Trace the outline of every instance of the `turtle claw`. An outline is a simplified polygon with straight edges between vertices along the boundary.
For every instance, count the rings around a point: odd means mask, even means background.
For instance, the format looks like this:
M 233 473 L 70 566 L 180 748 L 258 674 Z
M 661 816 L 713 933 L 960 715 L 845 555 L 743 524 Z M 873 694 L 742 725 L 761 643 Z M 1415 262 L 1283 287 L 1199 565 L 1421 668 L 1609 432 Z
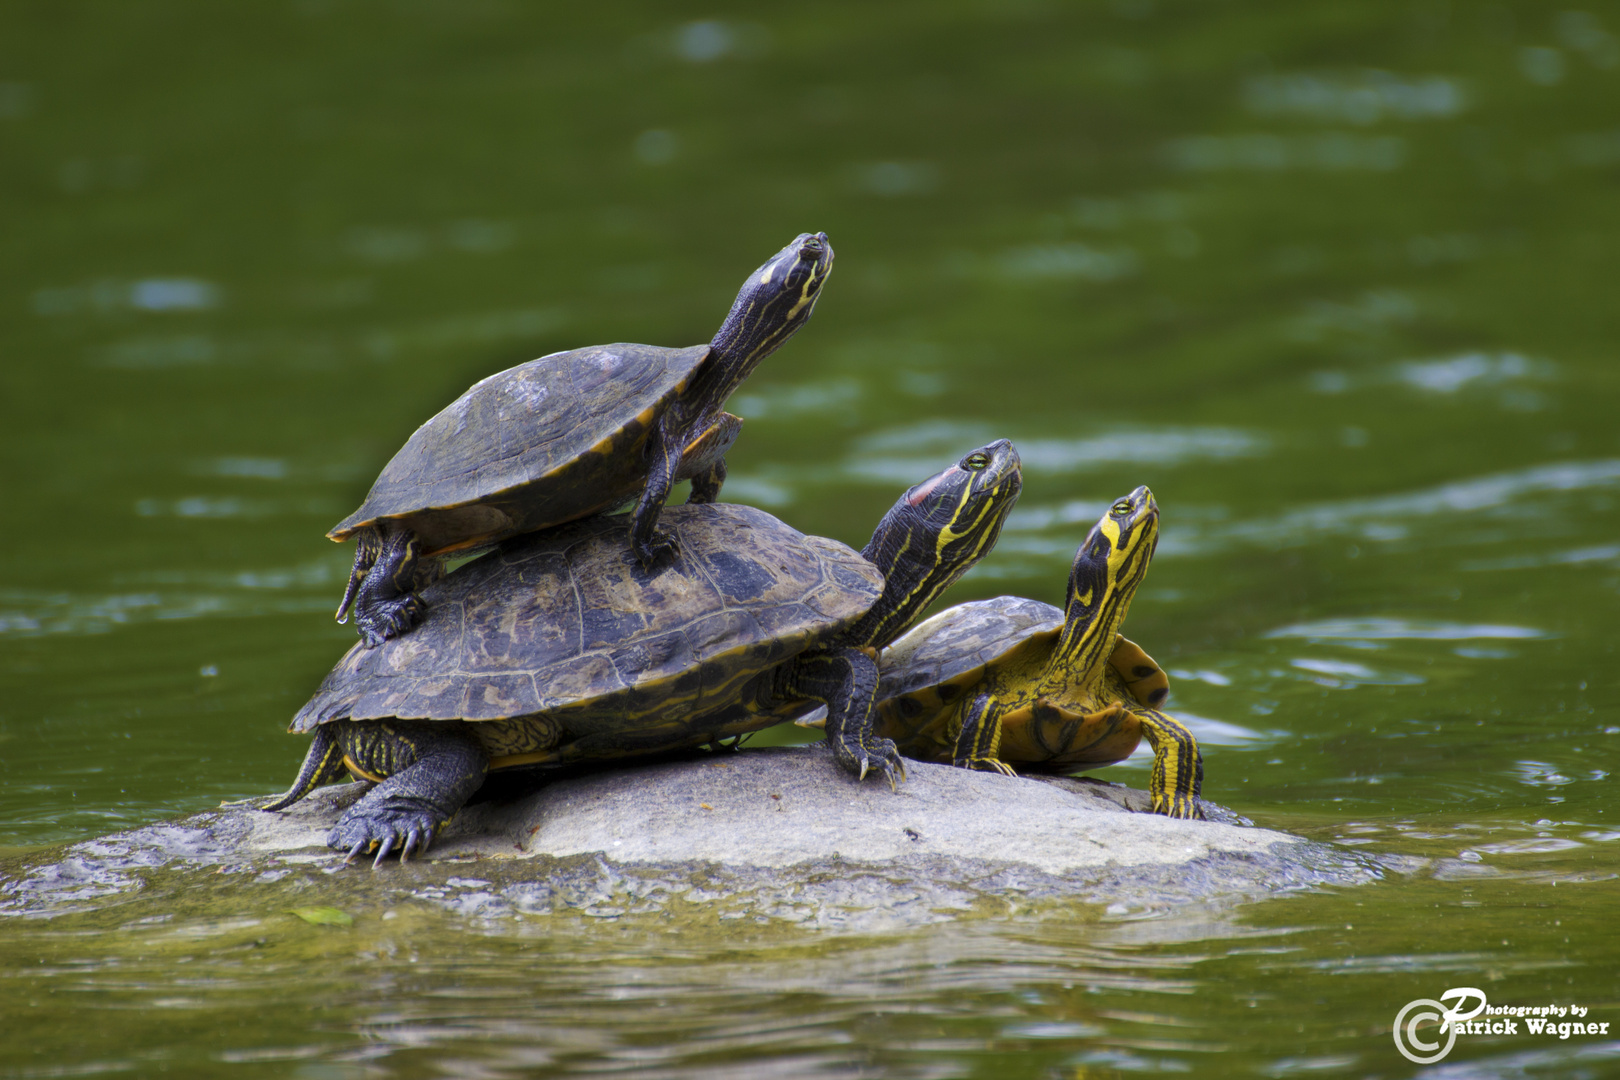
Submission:
M 886 738 L 868 738 L 864 743 L 852 737 L 834 740 L 834 757 L 846 768 L 857 776 L 858 780 L 864 781 L 868 774 L 880 772 L 889 783 L 891 790 L 897 790 L 899 782 L 904 781 L 906 775 L 902 759 L 893 741 Z
M 346 862 L 353 863 L 362 853 L 374 849 L 373 869 L 381 868 L 388 857 L 396 853 L 403 864 L 414 855 L 421 855 L 431 844 L 436 833 L 434 813 L 431 809 L 399 808 L 356 814 L 352 810 L 341 819 L 328 837 L 328 846 L 341 850 L 347 849 Z
M 404 635 L 420 623 L 426 613 L 426 605 L 416 594 L 410 593 L 392 600 L 370 602 L 364 612 L 356 612 L 355 622 L 362 641 L 367 648 L 375 648 L 390 639 Z
M 890 748 L 886 755 L 881 759 L 883 773 L 888 782 L 892 792 L 898 792 L 898 785 L 906 779 L 906 773 L 902 759 L 890 740 L 881 740 L 888 743 Z
M 651 537 L 645 543 L 635 539 L 633 543 L 636 558 L 644 570 L 650 571 L 678 557 L 679 547 L 673 535 L 659 531 L 654 531 Z
M 407 835 L 403 846 L 400 852 L 400 860 L 402 864 L 408 861 L 412 854 L 419 853 L 427 845 L 423 842 L 421 830 L 413 827 Z
M 1153 813 L 1173 818 L 1191 820 L 1207 820 L 1194 797 L 1186 795 L 1165 795 L 1157 794 L 1153 796 L 1152 809 Z
M 996 758 L 983 757 L 979 758 L 964 758 L 955 758 L 952 763 L 954 767 L 977 771 L 995 772 L 1010 777 L 1016 778 L 1018 774 L 1012 767 Z

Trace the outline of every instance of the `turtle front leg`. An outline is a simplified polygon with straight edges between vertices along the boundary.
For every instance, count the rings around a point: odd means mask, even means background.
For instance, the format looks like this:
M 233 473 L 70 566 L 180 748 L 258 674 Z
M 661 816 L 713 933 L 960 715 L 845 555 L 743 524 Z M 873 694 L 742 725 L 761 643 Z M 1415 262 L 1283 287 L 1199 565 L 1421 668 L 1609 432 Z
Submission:
M 1203 820 L 1205 816 L 1198 805 L 1203 773 L 1201 753 L 1191 732 L 1181 723 L 1162 713 L 1147 707 L 1137 707 L 1129 710 L 1139 721 L 1143 732 L 1153 749 L 1154 757 L 1149 786 L 1153 813 L 1178 818 Z
M 893 740 L 875 735 L 873 714 L 879 670 L 871 649 L 845 647 L 799 656 L 790 674 L 790 693 L 827 704 L 826 738 L 839 765 L 863 780 L 869 771 L 880 769 L 892 788 L 906 778 L 903 761 Z
M 649 570 L 678 553 L 674 538 L 656 529 L 657 520 L 673 487 L 686 442 L 674 417 L 675 410 L 671 410 L 662 417 L 649 436 L 646 446 L 647 477 L 644 489 L 632 516 L 631 541 L 636 557 L 643 567 Z
M 401 861 L 425 850 L 482 783 L 488 769 L 488 754 L 463 724 L 446 722 L 352 721 L 329 726 L 340 726 L 345 765 L 359 777 L 381 781 L 341 817 L 327 838 L 327 846 L 346 852 L 349 863 L 375 847 L 374 867 L 380 866 L 389 853 L 398 849 Z
M 425 616 L 426 606 L 415 591 L 425 574 L 420 562 L 420 542 L 413 531 L 401 526 L 390 529 L 375 540 L 376 548 L 375 560 L 354 595 L 354 618 L 360 635 L 367 648 L 375 647 L 389 639 L 408 633 Z M 359 573 L 360 560 L 358 553 L 355 573 Z
M 982 692 L 963 707 L 961 727 L 956 741 L 952 763 L 955 767 L 985 771 L 994 771 L 1009 776 L 1017 776 L 1016 771 L 999 759 L 1002 726 L 1001 713 L 990 693 Z

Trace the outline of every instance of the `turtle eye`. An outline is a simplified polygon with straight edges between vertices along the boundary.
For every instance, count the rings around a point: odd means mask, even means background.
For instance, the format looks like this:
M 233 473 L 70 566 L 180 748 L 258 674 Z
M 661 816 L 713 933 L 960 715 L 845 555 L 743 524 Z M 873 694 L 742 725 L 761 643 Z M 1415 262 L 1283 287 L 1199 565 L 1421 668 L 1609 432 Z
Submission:
M 980 452 L 968 456 L 963 462 L 963 467 L 968 470 L 979 471 L 987 467 L 990 462 L 990 456 L 984 453 Z
M 1110 512 L 1113 516 L 1120 517 L 1127 515 L 1131 511 L 1132 505 L 1128 499 L 1121 499 L 1111 506 Z

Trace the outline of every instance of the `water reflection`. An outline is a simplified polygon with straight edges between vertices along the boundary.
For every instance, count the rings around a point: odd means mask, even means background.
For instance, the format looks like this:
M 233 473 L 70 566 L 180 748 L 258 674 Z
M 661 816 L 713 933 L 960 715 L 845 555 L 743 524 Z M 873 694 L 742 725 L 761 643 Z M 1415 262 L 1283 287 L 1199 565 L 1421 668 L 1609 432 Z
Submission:
M 276 614 L 296 614 L 326 611 L 332 606 L 324 594 L 347 575 L 341 557 L 293 567 L 235 571 L 154 572 L 145 576 L 151 584 L 190 586 L 182 589 L 150 589 L 136 592 L 99 595 L 21 590 L 0 590 L 0 637 L 54 635 L 103 634 L 120 627 L 150 622 L 218 617 L 238 618 Z
M 1163 152 L 1168 162 L 1181 170 L 1200 172 L 1230 171 L 1279 172 L 1290 170 L 1392 172 L 1403 167 L 1408 153 L 1405 139 L 1395 136 L 1362 136 L 1339 132 L 1324 132 L 1311 135 L 1283 135 L 1263 133 L 1219 136 L 1215 135 L 1189 136 L 1167 143 Z
M 349 230 L 342 243 L 346 252 L 364 261 L 379 263 L 407 262 L 439 252 L 493 254 L 509 249 L 518 240 L 518 228 L 513 222 L 476 219 L 465 219 L 450 222 L 435 230 L 407 227 L 359 227 Z
M 1620 459 L 1578 462 L 1559 462 L 1448 483 L 1414 492 L 1307 505 L 1275 516 L 1243 521 L 1203 523 L 1193 516 L 1166 525 L 1166 540 L 1174 543 L 1161 544 L 1161 555 L 1210 555 L 1242 544 L 1275 548 L 1310 543 L 1331 535 L 1350 535 L 1371 541 L 1407 539 L 1412 525 L 1432 520 L 1433 542 L 1449 546 L 1457 541 L 1455 516 L 1480 514 L 1501 522 L 1508 517 L 1498 512 L 1512 507 L 1515 520 L 1526 521 L 1525 531 L 1534 528 L 1534 505 L 1524 505 L 1539 496 L 1607 489 L 1620 483 Z
M 233 477 L 244 477 L 279 480 L 288 477 L 288 465 L 285 459 L 240 457 L 222 457 L 208 461 L 198 462 L 193 471 L 205 474 Z
M 853 191 L 888 198 L 929 195 L 941 186 L 941 169 L 932 162 L 881 161 L 848 166 L 846 172 L 846 183 Z
M 1098 282 L 1107 282 L 1137 274 L 1141 261 L 1133 249 L 1126 247 L 1106 250 L 1075 242 L 1063 244 L 1036 245 L 1008 250 L 999 257 L 996 264 L 1000 274 L 1011 279 L 1069 278 Z
M 1266 632 L 1264 636 L 1272 638 L 1304 638 L 1312 641 L 1413 640 L 1536 639 L 1551 636 L 1545 631 L 1523 626 L 1433 622 L 1387 617 L 1372 617 L 1356 619 L 1328 619 L 1286 626 Z
M 1384 686 L 1417 685 L 1426 680 L 1415 674 L 1386 669 L 1378 670 L 1357 662 L 1309 658 L 1295 658 L 1289 661 L 1292 667 L 1310 673 L 1306 678 L 1317 685 L 1336 689 L 1370 685 Z
M 1297 115 L 1314 119 L 1368 125 L 1387 119 L 1404 120 L 1442 120 L 1454 117 L 1468 108 L 1467 94 L 1455 80 L 1441 75 L 1405 76 L 1386 71 L 1368 70 L 1345 75 L 1305 72 L 1272 74 L 1249 79 L 1244 88 L 1245 105 L 1259 115 Z
M 1360 375 L 1338 370 L 1325 370 L 1312 373 L 1309 380 L 1311 388 L 1319 393 L 1337 394 L 1360 388 L 1397 384 L 1436 394 L 1455 394 L 1460 391 L 1499 387 L 1521 381 L 1552 381 L 1558 377 L 1558 366 L 1546 361 L 1530 359 L 1518 353 L 1475 353 L 1433 360 L 1401 362 L 1369 375 Z M 1522 395 L 1518 398 L 1503 398 L 1505 405 L 1524 400 Z
M 529 340 L 558 331 L 569 322 L 568 313 L 559 306 L 490 311 L 429 320 L 412 324 L 378 327 L 364 333 L 360 342 L 364 351 L 373 360 L 394 360 L 401 354 L 438 351 L 453 347 Z
M 128 282 L 104 280 L 85 285 L 39 289 L 32 296 L 32 307 L 40 316 L 53 317 L 84 313 L 105 314 L 121 310 L 152 312 L 192 312 L 209 310 L 221 305 L 223 292 L 217 284 L 203 280 L 180 278 L 151 278 Z
M 1269 451 L 1270 441 L 1262 434 L 1233 429 L 1169 427 L 1165 428 L 1122 428 L 1104 433 L 1071 438 L 1054 438 L 1012 434 L 1027 470 L 1057 474 L 1097 470 L 1120 464 L 1149 465 L 1165 468 L 1201 461 L 1218 461 L 1262 456 Z M 881 430 L 857 440 L 855 453 L 846 466 L 851 475 L 882 482 L 895 482 L 917 473 L 919 464 L 950 446 L 967 445 L 991 432 L 991 425 L 973 421 L 932 420 Z M 1012 531 L 1033 531 L 1058 523 L 1093 520 L 1107 505 L 1087 500 L 1052 509 L 1018 507 L 1007 527 Z M 894 453 L 898 450 L 908 451 L 903 457 Z
M 288 863 L 274 880 L 130 875 L 128 904 L 0 925 L 0 1013 L 25 1019 L 0 1039 L 9 1072 L 277 1076 L 580 1073 L 1050 1077 L 1131 1071 L 1404 1076 L 1387 1031 L 1399 1003 L 1466 981 L 1504 1000 L 1615 999 L 1612 663 L 1617 566 L 1610 301 L 1619 27 L 1610 10 L 1367 2 L 1322 14 L 1300 5 L 914 5 L 877 15 L 623 11 L 550 20 L 512 4 L 361 5 L 301 0 L 221 21 L 194 5 L 112 5 L 69 26 L 21 7 L 7 30 L 34 67 L 0 73 L 17 294 L 0 321 L 10 555 L 0 586 L 0 816 L 8 843 L 85 836 L 285 784 L 284 719 L 347 641 L 329 619 L 344 552 L 319 539 L 415 425 L 478 376 L 580 341 L 703 339 L 734 253 L 811 214 L 847 241 L 848 264 L 791 367 L 763 373 L 735 401 L 750 420 L 726 491 L 812 531 L 854 539 L 871 527 L 868 499 L 995 435 L 1018 440 L 1034 482 L 995 553 L 963 588 L 1057 596 L 1079 537 L 1115 494 L 1147 481 L 1166 498 L 1165 540 L 1131 622 L 1175 678 L 1175 709 L 1209 746 L 1207 789 L 1260 820 L 1415 863 L 1376 886 L 1223 912 L 1099 911 L 963 916 L 917 936 L 808 934 L 736 919 L 710 936 L 675 921 L 631 929 L 624 914 L 545 914 L 537 885 L 496 918 L 480 867 L 413 900 Z M 1462 1045 L 1435 1075 L 1570 1077 L 1602 1074 L 1615 1047 Z M 321 899 L 353 907 L 354 928 L 311 927 L 282 912 Z

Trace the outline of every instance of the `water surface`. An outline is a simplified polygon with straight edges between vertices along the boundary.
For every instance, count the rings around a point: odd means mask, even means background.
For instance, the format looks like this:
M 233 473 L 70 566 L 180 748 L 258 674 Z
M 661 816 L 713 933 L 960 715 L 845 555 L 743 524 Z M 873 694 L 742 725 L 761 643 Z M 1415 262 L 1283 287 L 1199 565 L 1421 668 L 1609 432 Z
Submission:
M 1066 911 L 967 918 L 899 937 L 593 918 L 570 910 L 490 916 L 383 898 L 360 879 L 171 882 L 75 913 L 0 922 L 0 1075 L 509 1076 L 617 1072 L 670 1076 L 1416 1075 L 1388 1034 L 1404 1002 L 1476 985 L 1499 1004 L 1575 1003 L 1620 1022 L 1620 953 L 1613 940 L 1620 724 L 1613 652 L 1620 587 L 1620 382 L 1613 284 L 1620 238 L 1620 7 L 1373 3 L 850 4 L 790 9 L 641 5 L 545 12 L 507 3 L 304 1 L 244 11 L 176 3 L 11 5 L 0 51 L 1 450 L 10 557 L 0 572 L 0 846 L 21 853 L 284 788 L 304 749 L 283 727 L 352 638 L 331 619 L 351 554 L 322 539 L 414 427 L 483 375 L 550 351 L 617 339 L 685 346 L 711 337 L 745 272 L 799 231 L 828 230 L 839 259 L 814 321 L 732 399 L 746 421 L 725 493 L 858 547 L 897 491 L 993 436 L 1023 448 L 1026 492 L 995 554 L 950 593 L 951 602 L 1012 592 L 1058 602 L 1075 545 L 1112 498 L 1148 483 L 1164 509 L 1163 543 L 1126 629 L 1173 673 L 1172 705 L 1204 741 L 1207 795 L 1271 827 L 1432 863 L 1357 892 L 1286 897 L 1231 913 Z M 1620 1039 L 1465 1037 L 1435 1075 L 1571 1077 L 1613 1073 Z M 285 911 L 323 901 L 353 913 L 351 927 L 312 926 Z M 1100 775 L 1143 784 L 1143 757 Z

